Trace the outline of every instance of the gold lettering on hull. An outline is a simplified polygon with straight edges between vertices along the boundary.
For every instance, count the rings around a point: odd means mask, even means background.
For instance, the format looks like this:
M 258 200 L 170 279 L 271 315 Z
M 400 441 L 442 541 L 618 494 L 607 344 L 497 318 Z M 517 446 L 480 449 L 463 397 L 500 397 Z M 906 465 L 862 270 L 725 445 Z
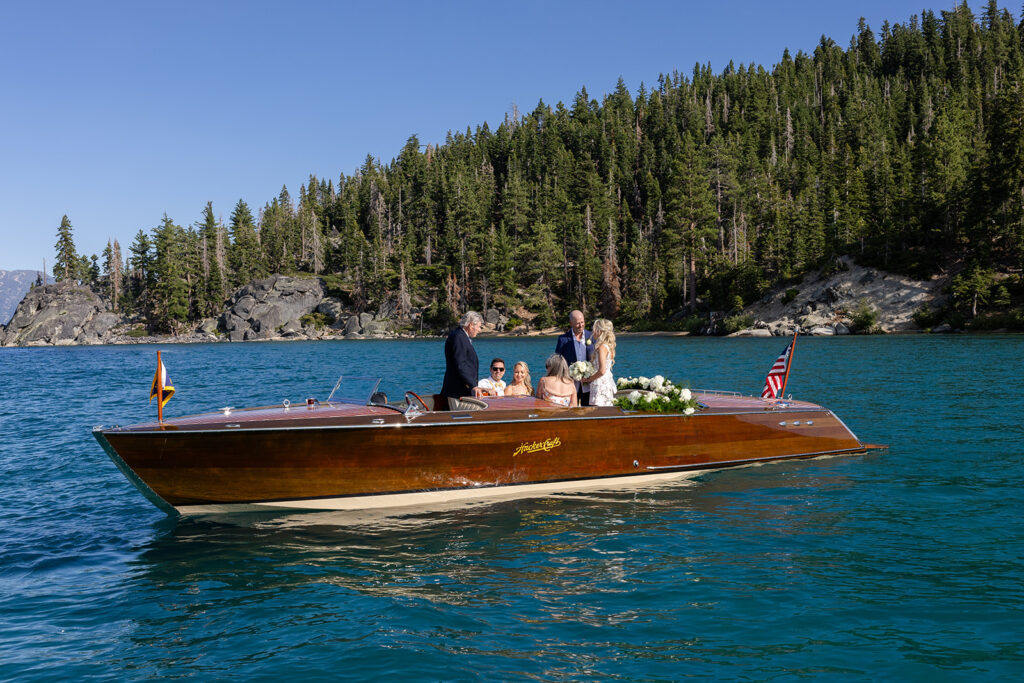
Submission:
M 524 442 L 513 452 L 513 457 L 521 454 L 542 451 L 549 451 L 562 445 L 559 436 L 545 441 Z

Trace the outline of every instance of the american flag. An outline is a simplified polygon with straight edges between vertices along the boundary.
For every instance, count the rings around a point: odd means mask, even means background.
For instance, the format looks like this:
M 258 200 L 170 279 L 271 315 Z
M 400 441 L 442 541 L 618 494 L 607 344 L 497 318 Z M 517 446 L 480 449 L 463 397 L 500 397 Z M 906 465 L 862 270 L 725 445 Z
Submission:
M 785 379 L 796 338 L 796 334 L 794 334 L 794 338 L 775 361 L 768 373 L 761 396 L 762 399 L 780 398 L 784 387 Z

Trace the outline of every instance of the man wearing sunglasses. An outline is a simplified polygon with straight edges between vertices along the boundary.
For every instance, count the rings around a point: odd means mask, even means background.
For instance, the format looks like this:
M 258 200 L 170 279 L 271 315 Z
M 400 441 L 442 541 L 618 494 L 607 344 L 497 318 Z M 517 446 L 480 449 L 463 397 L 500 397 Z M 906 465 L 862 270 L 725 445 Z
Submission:
M 506 370 L 505 363 L 502 358 L 496 358 L 491 361 L 490 368 L 490 376 L 482 379 L 478 382 L 478 387 L 484 390 L 488 396 L 500 397 L 504 395 L 504 391 L 506 387 L 506 382 L 502 380 Z

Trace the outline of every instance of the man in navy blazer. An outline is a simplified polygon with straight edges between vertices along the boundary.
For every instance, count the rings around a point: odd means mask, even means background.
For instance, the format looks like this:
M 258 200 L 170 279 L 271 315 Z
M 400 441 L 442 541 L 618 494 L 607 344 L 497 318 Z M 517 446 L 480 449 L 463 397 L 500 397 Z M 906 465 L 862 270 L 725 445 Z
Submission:
M 478 334 L 484 322 L 479 312 L 469 311 L 461 318 L 460 325 L 448 335 L 445 345 L 445 355 L 446 367 L 441 395 L 447 398 L 458 398 L 464 396 L 479 396 L 483 391 L 477 387 L 479 376 L 479 368 L 478 357 L 471 340 Z
M 578 361 L 592 361 L 593 355 L 592 332 L 586 329 L 583 312 L 575 310 L 570 313 L 570 330 L 558 338 L 555 352 L 563 357 L 569 365 Z M 576 381 L 579 406 L 586 406 L 590 405 L 590 385 Z

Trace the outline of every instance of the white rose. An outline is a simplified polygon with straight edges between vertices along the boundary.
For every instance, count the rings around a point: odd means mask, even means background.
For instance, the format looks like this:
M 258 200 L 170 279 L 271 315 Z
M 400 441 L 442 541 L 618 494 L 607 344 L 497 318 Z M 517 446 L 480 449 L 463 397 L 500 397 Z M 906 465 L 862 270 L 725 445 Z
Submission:
M 646 388 L 647 384 L 648 384 L 649 380 L 646 376 L 641 376 L 638 378 L 638 382 Z
M 694 408 L 690 407 L 688 407 L 682 412 L 686 415 L 690 415 L 694 413 L 695 412 Z
M 633 390 L 627 397 L 630 402 L 635 404 L 639 401 L 642 395 L 639 391 Z
M 644 395 L 644 400 L 649 403 L 654 401 L 655 395 L 651 393 L 648 393 Z
M 626 379 L 620 377 L 617 381 L 617 387 L 619 388 L 623 388 L 627 383 Z
M 691 400 L 692 394 L 688 388 L 683 388 L 679 394 L 680 400 L 687 401 Z

